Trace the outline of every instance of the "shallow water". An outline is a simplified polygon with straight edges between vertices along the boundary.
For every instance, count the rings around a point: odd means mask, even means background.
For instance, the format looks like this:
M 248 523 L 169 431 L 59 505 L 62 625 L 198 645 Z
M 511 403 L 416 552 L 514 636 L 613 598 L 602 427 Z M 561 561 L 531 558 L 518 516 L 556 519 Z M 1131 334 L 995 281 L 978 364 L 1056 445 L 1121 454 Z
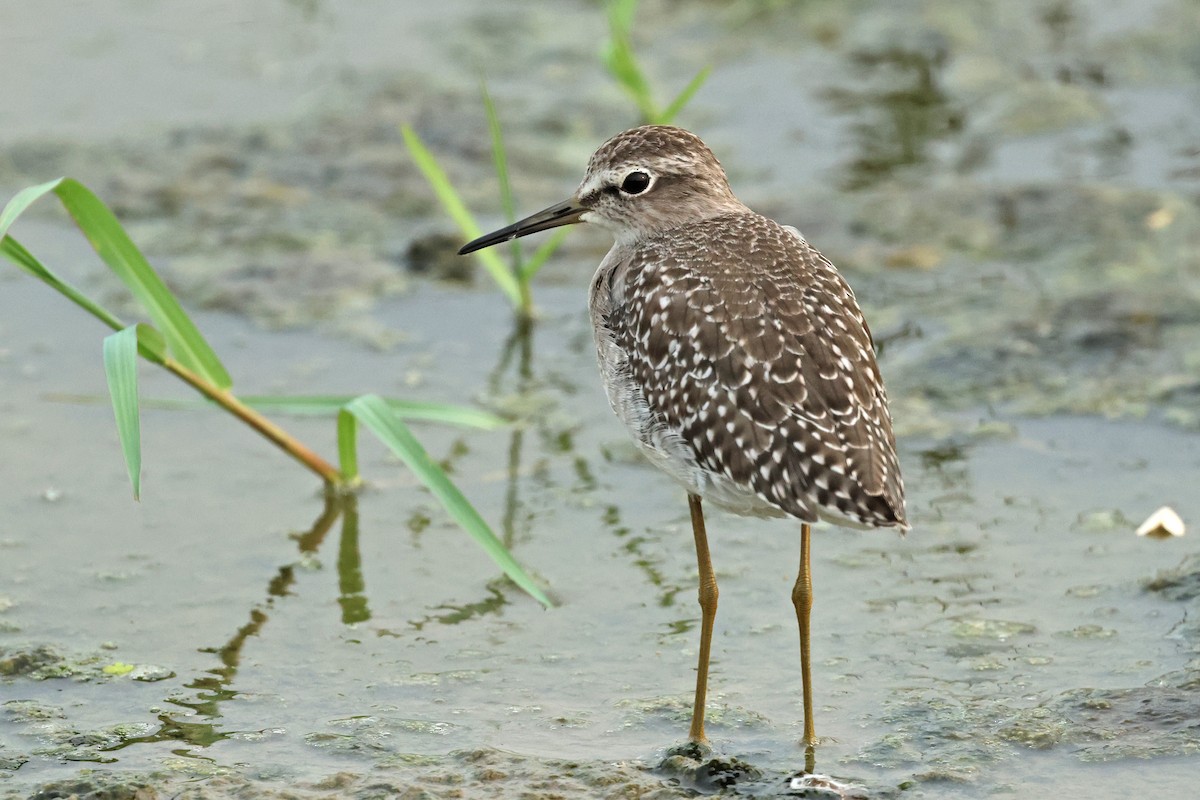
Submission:
M 185 4 L 112 2 L 71 15 L 18 19 L 0 59 L 34 66 L 1 121 L 0 184 L 10 191 L 63 172 L 78 175 L 115 205 L 190 305 L 244 392 L 375 393 L 483 404 L 524 420 L 511 430 L 478 433 L 421 425 L 418 435 L 559 603 L 548 612 L 507 584 L 399 465 L 371 446 L 362 455 L 372 485 L 351 508 L 327 508 L 311 478 L 227 419 L 205 411 L 145 410 L 143 503 L 132 504 L 103 392 L 98 326 L 14 270 L 0 270 L 0 444 L 6 452 L 0 542 L 0 772 L 5 796 L 24 797 L 52 782 L 129 796 L 142 783 L 165 795 L 387 796 L 420 789 L 432 796 L 681 796 L 680 777 L 652 769 L 686 731 L 696 644 L 695 570 L 684 497 L 636 456 L 599 391 L 583 297 L 604 236 L 578 233 L 534 288 L 542 314 L 524 358 L 506 353 L 509 313 L 482 274 L 468 287 L 402 272 L 409 241 L 447 230 L 406 161 L 394 125 L 414 121 L 479 208 L 495 207 L 473 66 L 483 61 L 505 116 L 523 206 L 536 209 L 570 191 L 592 146 L 633 118 L 594 64 L 595 31 L 562 22 L 568 11 L 599 25 L 594 9 L 539 10 L 519 19 L 453 2 L 435 20 L 401 4 L 346 8 L 296 2 L 232 21 Z M 799 226 L 842 266 L 869 311 L 893 401 L 914 529 L 908 536 L 819 529 L 814 550 L 818 769 L 886 797 L 980 797 L 993 795 L 1186 796 L 1195 781 L 1199 562 L 1193 540 L 1138 540 L 1132 528 L 1162 503 L 1198 519 L 1197 256 L 1196 66 L 1179 32 L 1190 4 L 1083 3 L 1003 13 L 929 2 L 916 17 L 898 4 L 805 4 L 773 13 L 648 4 L 642 16 L 656 74 L 676 86 L 709 57 L 719 60 L 713 79 L 681 122 L 704 132 L 747 200 Z M 794 526 L 712 514 L 709 527 L 721 593 L 710 692 L 710 732 L 718 752 L 762 770 L 740 792 L 780 796 L 801 767 L 799 669 L 789 594 L 799 553 Z M 54 217 L 34 216 L 14 230 L 33 251 L 91 290 L 116 295 L 79 238 Z M 54 31 L 68 43 L 66 61 L 89 76 L 128 75 L 125 107 L 58 92 L 33 43 Z M 167 66 L 148 76 L 124 29 L 85 17 L 136 13 Z M 324 453 L 334 452 L 332 421 L 290 418 L 284 424 Z M 144 397 L 185 398 L 183 389 L 145 368 Z M 390 47 L 393 30 L 420 47 Z

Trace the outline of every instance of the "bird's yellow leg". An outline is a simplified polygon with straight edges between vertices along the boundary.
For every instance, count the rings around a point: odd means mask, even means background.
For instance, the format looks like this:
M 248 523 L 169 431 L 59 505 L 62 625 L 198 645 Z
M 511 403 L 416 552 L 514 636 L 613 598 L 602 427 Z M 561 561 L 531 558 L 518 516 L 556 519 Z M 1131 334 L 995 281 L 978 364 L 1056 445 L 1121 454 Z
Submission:
M 693 713 L 689 736 L 691 741 L 701 743 L 707 742 L 704 725 L 707 684 L 712 635 L 718 599 L 718 589 L 709 551 L 700 496 L 692 494 L 688 496 L 698 564 L 699 590 L 699 602 L 702 614 L 701 635 Z
M 804 720 L 804 743 L 811 759 L 811 750 L 817 743 L 813 713 L 810 644 L 810 619 L 813 597 L 810 558 L 810 546 L 811 528 L 809 524 L 802 522 L 800 567 L 797 579 L 792 592 L 792 600 L 795 607 L 799 629 L 803 694 Z

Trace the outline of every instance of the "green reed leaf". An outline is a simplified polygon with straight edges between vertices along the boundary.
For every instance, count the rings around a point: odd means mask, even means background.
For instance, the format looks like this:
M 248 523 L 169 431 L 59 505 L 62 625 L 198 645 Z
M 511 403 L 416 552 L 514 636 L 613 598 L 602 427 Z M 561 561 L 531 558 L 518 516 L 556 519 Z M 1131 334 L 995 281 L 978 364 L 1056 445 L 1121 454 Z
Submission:
M 680 111 L 686 106 L 710 76 L 712 69 L 711 65 L 701 69 L 675 98 L 664 111 L 658 115 L 657 124 L 671 124 Z
M 340 409 L 337 415 L 337 441 L 339 456 L 339 466 L 343 478 L 351 482 L 359 479 L 359 470 L 357 454 L 357 420 L 353 413 L 345 409 Z
M 409 467 L 433 494 L 461 527 L 478 543 L 497 566 L 522 589 L 544 605 L 550 607 L 552 602 L 525 572 L 475 509 L 439 466 L 428 454 L 383 398 L 373 395 L 363 395 L 346 405 L 346 411 L 352 414 Z
M 473 239 L 485 233 L 468 210 L 434 156 L 426 147 L 414 130 L 408 125 L 402 125 L 401 130 L 405 144 L 414 161 L 434 191 L 443 208 L 455 223 L 466 239 Z M 521 291 L 517 279 L 496 253 L 487 249 L 476 252 L 493 279 L 516 308 L 521 306 Z
M 172 353 L 182 364 L 221 388 L 229 388 L 231 382 L 227 372 L 198 329 L 105 204 L 82 184 L 72 178 L 61 178 L 22 190 L 0 212 L 0 243 L 4 254 L 28 272 L 39 278 L 118 331 L 125 327 L 118 318 L 41 264 L 22 246 L 6 234 L 13 222 L 37 200 L 53 191 L 100 257 L 124 283 L 164 335 Z
M 602 58 L 609 71 L 638 107 L 644 120 L 648 123 L 652 122 L 659 116 L 649 84 L 634 55 L 631 40 L 631 34 L 638 5 L 637 0 L 612 0 L 608 5 L 609 39 L 605 46 Z
M 462 406 L 384 398 L 384 402 L 401 418 L 410 421 L 429 421 L 488 430 L 492 430 L 508 425 L 510 421 L 489 412 Z M 305 416 L 329 416 L 337 413 L 357 396 L 346 395 L 304 395 L 292 396 L 253 395 L 241 397 L 242 402 L 258 410 Z
M 525 263 L 522 272 L 522 278 L 527 282 L 531 280 L 560 246 L 570 232 L 570 227 L 562 227 L 557 230 L 540 245 Z
M 164 335 L 172 353 L 178 361 L 220 388 L 230 388 L 232 382 L 222 363 L 193 322 L 106 205 L 84 185 L 68 177 L 61 181 L 54 191 L 101 258 L 123 282 Z
M 495 106 L 485 84 L 481 83 L 481 91 L 491 139 L 494 165 L 500 189 L 502 206 L 508 223 L 513 223 L 516 218 L 516 204 L 510 181 L 502 129 Z M 519 306 L 522 312 L 528 315 L 532 312 L 532 301 L 529 283 L 524 267 L 521 243 L 516 238 L 509 243 L 510 257 L 510 268 L 516 279 L 520 295 Z
M 69 283 L 58 276 L 46 267 L 12 236 L 5 236 L 0 242 L 0 252 L 23 270 L 42 281 L 99 319 L 114 330 L 121 330 L 126 326 L 120 319 Z
M 134 325 L 109 335 L 103 340 L 103 362 L 119 437 L 135 500 L 140 500 L 141 450 L 137 371 L 138 349 L 138 326 Z

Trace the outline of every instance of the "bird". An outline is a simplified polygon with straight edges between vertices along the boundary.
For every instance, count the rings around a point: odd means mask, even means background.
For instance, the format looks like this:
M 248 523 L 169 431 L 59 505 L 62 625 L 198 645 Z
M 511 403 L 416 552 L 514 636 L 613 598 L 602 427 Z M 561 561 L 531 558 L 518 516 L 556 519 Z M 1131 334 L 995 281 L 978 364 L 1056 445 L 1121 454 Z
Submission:
M 909 530 L 890 410 L 869 327 L 852 290 L 836 268 L 795 229 L 756 213 L 735 197 L 720 161 L 697 135 L 675 126 L 651 125 L 626 130 L 605 141 L 590 158 L 582 181 L 571 198 L 467 243 L 458 253 L 465 254 L 543 230 L 578 223 L 592 223 L 610 232 L 616 240 L 590 281 L 589 308 L 602 380 L 611 406 L 647 459 L 673 478 L 686 492 L 697 559 L 701 627 L 690 742 L 707 745 L 704 721 L 711 643 L 719 593 L 705 527 L 704 502 L 744 516 L 791 518 L 800 522 L 800 565 L 791 596 L 799 627 L 805 746 L 810 766 L 815 745 L 810 634 L 813 591 L 811 572 L 811 526 L 821 519 L 852 528 Z

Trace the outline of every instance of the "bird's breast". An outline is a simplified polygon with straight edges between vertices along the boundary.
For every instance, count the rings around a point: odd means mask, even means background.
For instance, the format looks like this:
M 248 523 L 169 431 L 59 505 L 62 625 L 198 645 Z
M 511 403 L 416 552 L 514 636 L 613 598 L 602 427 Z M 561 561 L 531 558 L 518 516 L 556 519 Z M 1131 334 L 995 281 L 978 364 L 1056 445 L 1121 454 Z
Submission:
M 687 491 L 729 511 L 747 516 L 784 516 L 783 512 L 759 496 L 749 487 L 735 482 L 701 464 L 695 447 L 683 437 L 683 432 L 668 424 L 661 415 L 654 412 L 641 385 L 630 366 L 630 356 L 622 344 L 623 338 L 615 328 L 625 309 L 625 285 L 629 277 L 632 255 L 615 246 L 600 265 L 591 284 L 589 305 L 602 381 L 612 409 L 624 425 L 648 461 L 666 473 Z

